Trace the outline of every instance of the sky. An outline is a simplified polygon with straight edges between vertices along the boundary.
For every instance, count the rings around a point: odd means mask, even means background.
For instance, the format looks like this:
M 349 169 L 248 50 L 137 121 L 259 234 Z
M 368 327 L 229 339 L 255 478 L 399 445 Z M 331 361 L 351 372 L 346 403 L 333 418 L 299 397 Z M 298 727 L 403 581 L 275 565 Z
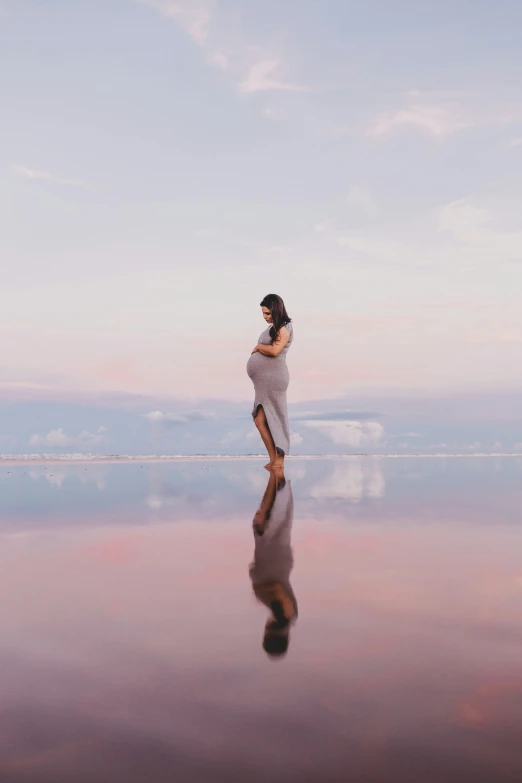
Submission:
M 0 0 L 0 182 L 2 287 L 0 385 L 0 452 L 17 453 L 52 451 L 239 453 L 259 450 L 260 442 L 249 417 L 254 392 L 244 366 L 264 326 L 259 305 L 265 293 L 280 293 L 294 322 L 295 338 L 287 359 L 292 380 L 288 391 L 294 452 L 517 450 L 522 442 L 522 317 L 520 295 L 522 280 L 522 59 L 519 36 L 522 8 L 518 0 L 366 0 L 262 0 Z

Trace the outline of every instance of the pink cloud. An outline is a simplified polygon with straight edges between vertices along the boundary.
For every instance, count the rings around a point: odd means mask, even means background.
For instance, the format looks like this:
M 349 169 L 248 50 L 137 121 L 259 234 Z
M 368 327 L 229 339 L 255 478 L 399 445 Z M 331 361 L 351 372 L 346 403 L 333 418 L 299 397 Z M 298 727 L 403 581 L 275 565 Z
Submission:
M 106 362 L 96 365 L 92 369 L 92 375 L 100 380 L 125 386 L 136 382 L 139 378 L 138 368 L 132 361 L 124 359 L 119 359 Z

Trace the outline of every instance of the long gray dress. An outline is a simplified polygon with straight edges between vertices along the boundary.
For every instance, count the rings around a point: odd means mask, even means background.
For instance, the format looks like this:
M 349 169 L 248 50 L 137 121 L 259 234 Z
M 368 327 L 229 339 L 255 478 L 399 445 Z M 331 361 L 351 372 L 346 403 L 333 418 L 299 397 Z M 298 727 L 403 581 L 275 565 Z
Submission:
M 291 322 L 285 325 L 290 333 L 290 339 L 278 356 L 266 356 L 258 351 L 251 355 L 247 363 L 247 372 L 254 385 L 255 397 L 252 416 L 256 416 L 259 406 L 263 407 L 269 428 L 272 435 L 277 452 L 282 455 L 289 453 L 290 436 L 286 394 L 289 382 L 289 374 L 286 362 L 286 354 L 293 340 L 293 326 Z M 270 330 L 271 324 L 262 332 L 257 343 L 271 345 Z

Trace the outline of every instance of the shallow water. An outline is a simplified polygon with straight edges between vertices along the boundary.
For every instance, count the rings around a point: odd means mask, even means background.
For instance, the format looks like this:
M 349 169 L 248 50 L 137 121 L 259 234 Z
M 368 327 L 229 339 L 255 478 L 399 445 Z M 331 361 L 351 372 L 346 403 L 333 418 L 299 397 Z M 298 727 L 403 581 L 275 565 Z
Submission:
M 0 781 L 163 783 L 167 781 L 310 781 L 465 783 L 522 780 L 522 461 L 518 459 L 357 459 L 289 461 L 286 486 L 279 490 L 263 537 L 256 540 L 263 567 L 250 571 L 256 543 L 251 523 L 269 480 L 260 460 L 179 463 L 0 465 L 0 664 Z M 271 657 L 262 647 L 270 609 L 254 595 L 254 581 L 267 577 L 293 591 L 298 616 L 284 628 L 286 654 Z

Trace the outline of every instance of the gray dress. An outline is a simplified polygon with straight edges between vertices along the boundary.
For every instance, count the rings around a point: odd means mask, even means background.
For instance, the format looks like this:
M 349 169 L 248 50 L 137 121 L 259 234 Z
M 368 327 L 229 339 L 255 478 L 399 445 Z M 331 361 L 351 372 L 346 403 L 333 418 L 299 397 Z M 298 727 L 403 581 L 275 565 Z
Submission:
M 279 454 L 288 454 L 290 444 L 290 436 L 286 394 L 289 382 L 289 374 L 286 362 L 286 354 L 293 340 L 293 326 L 291 322 L 285 325 L 290 334 L 289 340 L 278 356 L 266 356 L 258 351 L 251 355 L 247 364 L 247 372 L 254 385 L 255 397 L 252 416 L 256 416 L 259 407 L 263 407 L 269 428 L 273 438 L 276 449 Z M 270 331 L 271 325 L 259 337 L 258 344 L 271 345 Z

